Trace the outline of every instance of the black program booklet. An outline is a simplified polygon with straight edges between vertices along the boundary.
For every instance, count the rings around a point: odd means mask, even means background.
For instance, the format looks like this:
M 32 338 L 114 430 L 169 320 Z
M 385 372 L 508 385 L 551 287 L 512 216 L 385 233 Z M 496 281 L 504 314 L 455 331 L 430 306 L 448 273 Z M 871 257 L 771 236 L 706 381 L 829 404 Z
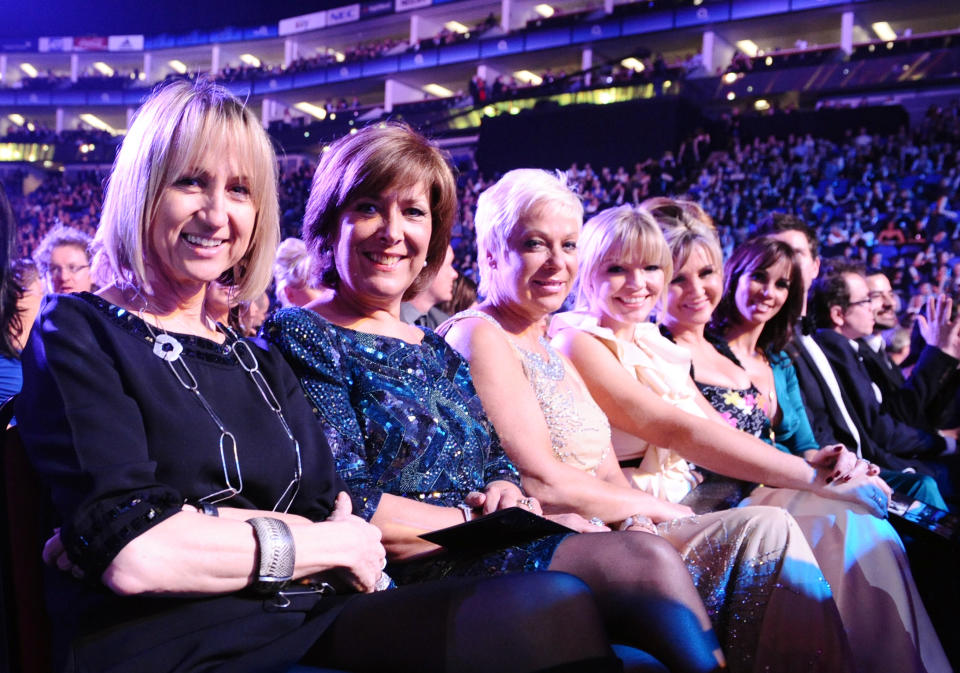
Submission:
M 563 525 L 537 515 L 524 508 L 514 507 L 493 512 L 488 515 L 461 524 L 419 535 L 423 539 L 444 547 L 450 551 L 479 551 L 499 549 L 524 543 L 555 534 L 565 534 L 576 532 Z

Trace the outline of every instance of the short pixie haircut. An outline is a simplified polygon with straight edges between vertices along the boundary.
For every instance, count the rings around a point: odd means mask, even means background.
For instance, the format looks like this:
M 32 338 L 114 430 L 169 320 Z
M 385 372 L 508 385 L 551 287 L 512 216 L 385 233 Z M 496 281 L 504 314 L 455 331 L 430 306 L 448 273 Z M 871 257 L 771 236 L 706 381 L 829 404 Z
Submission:
M 595 275 L 611 260 L 631 259 L 641 263 L 657 264 L 664 271 L 664 290 L 672 276 L 673 266 L 671 252 L 657 223 L 646 210 L 629 205 L 603 210 L 585 223 L 578 243 L 579 271 L 576 292 L 576 309 L 589 310 L 596 297 Z
M 158 86 L 138 110 L 118 153 L 108 180 L 101 221 L 94 242 L 96 279 L 102 285 L 110 283 L 150 292 L 145 263 L 150 227 L 164 191 L 193 169 L 200 157 L 232 148 L 237 152 L 256 211 L 255 226 L 248 249 L 236 265 L 221 277 L 221 282 L 235 286 L 237 299 L 249 300 L 258 296 L 270 283 L 273 259 L 279 236 L 276 157 L 270 141 L 260 123 L 251 111 L 227 90 L 204 79 L 193 82 L 179 80 Z
M 800 316 L 803 305 L 803 281 L 792 247 L 767 235 L 750 239 L 738 246 L 726 264 L 724 272 L 724 287 L 722 297 L 713 315 L 712 327 L 722 335 L 731 327 L 740 323 L 743 319 L 736 304 L 735 296 L 740 277 L 758 271 L 765 270 L 786 259 L 789 269 L 789 289 L 785 303 L 778 312 L 765 324 L 758 340 L 758 347 L 763 350 L 771 349 L 775 354 L 783 350 L 792 337 L 793 328 Z
M 516 227 L 528 219 L 536 217 L 546 208 L 551 207 L 582 222 L 584 208 L 579 198 L 566 184 L 562 173 L 554 174 L 540 169 L 516 169 L 508 172 L 498 181 L 479 196 L 475 216 L 475 226 L 477 239 L 479 278 L 478 293 L 486 298 L 496 298 L 496 289 L 491 282 L 493 274 L 489 261 L 502 258 L 508 240 Z
M 722 272 L 723 264 L 723 254 L 712 219 L 699 204 L 691 201 L 670 199 L 665 197 L 655 197 L 644 201 L 640 206 L 650 213 L 661 228 L 672 256 L 674 274 L 683 266 L 695 248 L 702 249 L 716 267 L 717 273 Z
M 404 300 L 414 297 L 429 284 L 444 260 L 449 243 L 457 204 L 456 183 L 446 155 L 425 138 L 403 123 L 388 123 L 369 126 L 353 134 L 342 137 L 323 152 L 314 176 L 305 211 L 302 236 L 314 260 L 314 271 L 319 282 L 335 289 L 340 280 L 333 253 L 339 230 L 339 219 L 345 208 L 359 198 L 375 197 L 389 188 L 409 188 L 422 184 L 426 186 L 429 200 L 432 230 L 424 268 L 404 294 Z

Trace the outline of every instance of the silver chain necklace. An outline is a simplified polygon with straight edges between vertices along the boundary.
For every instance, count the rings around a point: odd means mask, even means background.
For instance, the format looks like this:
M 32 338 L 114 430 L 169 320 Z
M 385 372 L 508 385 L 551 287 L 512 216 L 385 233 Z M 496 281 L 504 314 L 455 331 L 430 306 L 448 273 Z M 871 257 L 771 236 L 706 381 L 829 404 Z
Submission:
M 235 436 L 228 429 L 199 389 L 197 381 L 182 355 L 183 345 L 164 329 L 157 317 L 157 324 L 163 334 L 157 334 L 144 316 L 145 309 L 140 309 L 138 314 L 154 341 L 153 353 L 167 363 L 179 383 L 186 389 L 194 394 L 220 431 L 219 450 L 226 487 L 201 498 L 200 503 L 215 504 L 236 496 L 243 490 L 243 483 Z M 296 461 L 293 478 L 273 507 L 273 511 L 288 511 L 299 491 L 302 469 L 301 453 L 299 444 L 283 415 L 279 402 L 260 371 L 258 361 L 247 343 L 239 338 L 231 328 L 218 324 L 217 328 L 227 336 L 227 348 L 257 387 L 264 401 L 276 414 L 285 432 L 293 445 Z

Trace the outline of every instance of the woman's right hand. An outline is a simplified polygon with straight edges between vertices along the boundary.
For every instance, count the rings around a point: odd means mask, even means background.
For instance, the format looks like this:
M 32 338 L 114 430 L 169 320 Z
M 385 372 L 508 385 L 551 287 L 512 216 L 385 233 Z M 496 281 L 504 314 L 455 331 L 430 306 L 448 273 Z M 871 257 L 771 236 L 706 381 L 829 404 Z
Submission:
M 866 468 L 861 468 L 853 473 L 848 479 L 825 484 L 821 491 L 822 495 L 858 504 L 868 509 L 870 513 L 879 518 L 886 518 L 889 498 L 893 490 L 878 476 L 869 473 Z
M 611 529 L 605 525 L 598 525 L 575 513 L 545 514 L 545 518 L 565 526 L 579 533 L 609 532 Z
M 314 525 L 314 530 L 323 536 L 327 541 L 325 548 L 335 553 L 338 559 L 333 569 L 320 574 L 319 579 L 329 582 L 339 589 L 349 588 L 358 592 L 369 593 L 375 591 L 379 579 L 386 564 L 386 551 L 381 542 L 381 533 L 378 528 L 352 513 L 352 507 L 349 495 L 345 492 L 339 492 L 334 509 L 325 521 Z

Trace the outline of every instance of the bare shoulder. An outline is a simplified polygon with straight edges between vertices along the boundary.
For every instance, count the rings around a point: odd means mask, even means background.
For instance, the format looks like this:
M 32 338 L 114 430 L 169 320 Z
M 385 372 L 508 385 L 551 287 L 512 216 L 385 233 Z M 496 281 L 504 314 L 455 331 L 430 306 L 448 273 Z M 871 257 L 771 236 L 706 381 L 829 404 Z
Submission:
M 512 348 L 504 332 L 494 324 L 480 317 L 465 317 L 454 322 L 444 334 L 445 340 L 466 359 L 472 363 L 479 357 L 484 358 L 500 356 L 507 353 L 513 356 Z

